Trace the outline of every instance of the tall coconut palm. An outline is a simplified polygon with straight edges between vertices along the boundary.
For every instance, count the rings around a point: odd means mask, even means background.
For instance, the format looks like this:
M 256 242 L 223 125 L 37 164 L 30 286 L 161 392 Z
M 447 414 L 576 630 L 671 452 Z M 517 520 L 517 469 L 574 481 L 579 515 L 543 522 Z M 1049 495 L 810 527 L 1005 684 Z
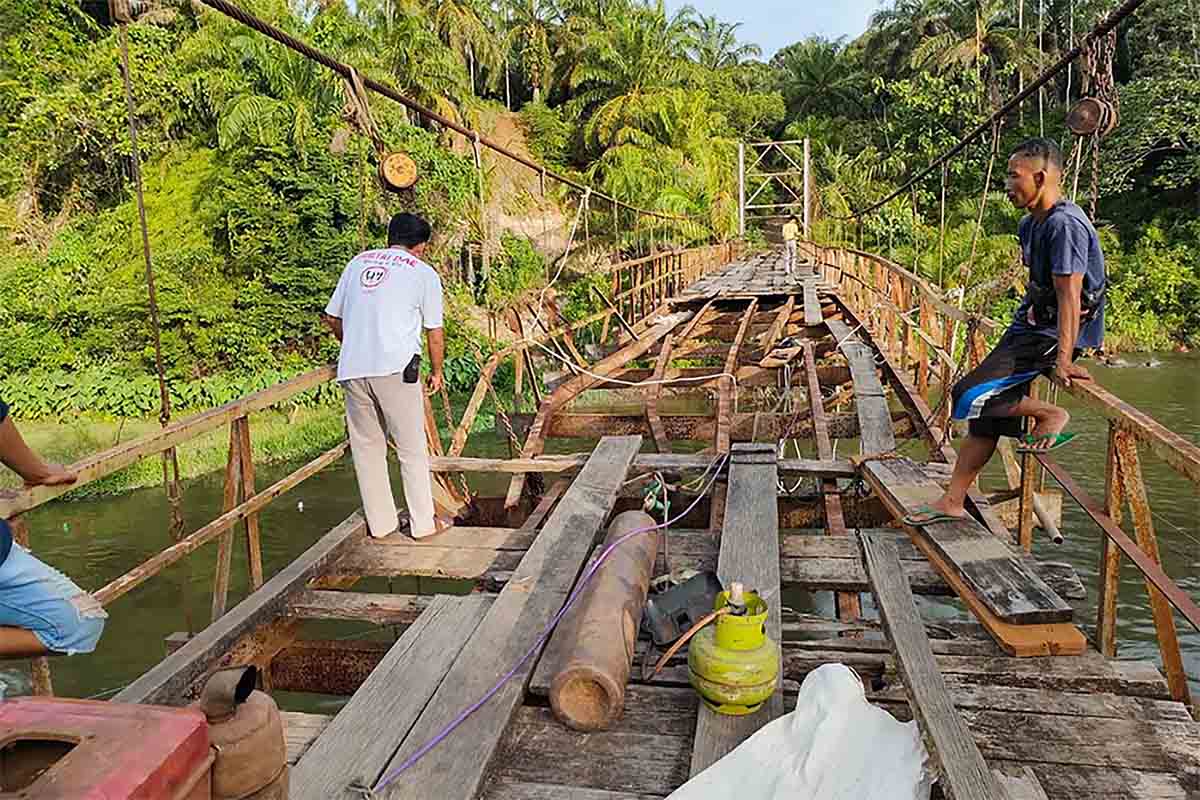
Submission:
M 497 35 L 493 9 L 489 4 L 474 0 L 425 0 L 423 6 L 432 26 L 443 43 L 456 53 L 461 55 L 468 65 L 471 79 L 472 90 L 476 91 L 476 78 L 477 68 L 488 70 L 493 79 L 500 75 L 503 64 L 503 50 L 501 37 Z
M 553 72 L 554 32 L 559 20 L 558 10 L 553 0 L 513 0 L 508 7 L 508 30 L 509 42 L 516 53 L 518 62 L 530 85 L 534 102 L 541 102 L 543 90 L 547 88 Z
M 712 70 L 716 70 L 738 65 L 745 60 L 761 56 L 761 47 L 752 43 L 739 43 L 737 32 L 742 23 L 723 23 L 716 15 L 708 16 L 701 15 L 697 18 L 694 40 L 689 47 L 689 52 L 693 59 L 702 66 Z

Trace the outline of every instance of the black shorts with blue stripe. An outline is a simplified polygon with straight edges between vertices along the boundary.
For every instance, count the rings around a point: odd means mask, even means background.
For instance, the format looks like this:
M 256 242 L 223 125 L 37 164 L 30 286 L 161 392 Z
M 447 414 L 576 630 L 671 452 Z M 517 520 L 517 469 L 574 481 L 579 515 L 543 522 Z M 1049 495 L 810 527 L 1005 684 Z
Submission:
M 1050 375 L 1057 361 L 1058 343 L 1055 338 L 1028 332 L 1015 332 L 1009 329 L 996 346 L 978 366 L 955 384 L 952 390 L 953 419 L 967 421 L 970 434 L 986 438 L 1019 437 L 1022 433 L 1022 418 L 1014 415 L 1015 407 L 1029 392 L 1032 381 L 1039 375 Z M 1072 359 L 1079 357 L 1081 351 L 1076 350 Z

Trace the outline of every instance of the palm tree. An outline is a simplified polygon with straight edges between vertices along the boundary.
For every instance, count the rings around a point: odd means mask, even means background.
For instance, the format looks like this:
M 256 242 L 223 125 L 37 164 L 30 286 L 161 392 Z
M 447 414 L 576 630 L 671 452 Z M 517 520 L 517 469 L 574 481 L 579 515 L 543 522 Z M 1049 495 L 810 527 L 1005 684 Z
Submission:
M 943 12 L 944 0 L 896 0 L 893 5 L 884 8 L 872 15 L 868 30 L 861 39 L 864 49 L 864 58 L 873 68 L 882 71 L 887 77 L 899 77 L 909 70 L 912 54 L 923 41 L 944 31 L 945 21 Z
M 1027 41 L 1012 23 L 1006 0 L 940 0 L 944 10 L 939 33 L 925 39 L 912 53 L 910 61 L 915 68 L 935 68 L 942 71 L 958 68 L 973 68 L 981 85 L 986 87 L 993 105 L 998 105 L 1001 97 L 1000 76 L 1004 66 L 1011 64 L 1027 74 L 1037 62 L 1036 48 Z
M 847 105 L 860 105 L 865 89 L 861 72 L 846 51 L 842 40 L 832 41 L 817 37 L 810 37 L 781 50 L 772 60 L 772 65 L 780 72 L 780 86 L 790 117 L 811 113 L 842 113 Z
M 476 65 L 489 70 L 495 80 L 503 66 L 502 40 L 495 32 L 494 13 L 490 5 L 473 0 L 424 0 L 425 12 L 442 42 L 465 59 L 469 66 L 472 91 L 476 91 Z
M 711 70 L 716 70 L 738 65 L 744 60 L 759 57 L 762 51 L 758 45 L 751 43 L 739 44 L 736 34 L 742 23 L 728 23 L 720 21 L 716 15 L 708 16 L 700 15 L 697 21 L 694 39 L 689 48 L 690 54 L 697 63 Z
M 547 86 L 553 71 L 553 45 L 554 29 L 559 18 L 557 8 L 552 0 L 513 0 L 509 7 L 510 16 L 508 34 L 511 45 L 517 51 L 518 61 L 530 84 L 534 102 L 541 102 L 542 92 Z

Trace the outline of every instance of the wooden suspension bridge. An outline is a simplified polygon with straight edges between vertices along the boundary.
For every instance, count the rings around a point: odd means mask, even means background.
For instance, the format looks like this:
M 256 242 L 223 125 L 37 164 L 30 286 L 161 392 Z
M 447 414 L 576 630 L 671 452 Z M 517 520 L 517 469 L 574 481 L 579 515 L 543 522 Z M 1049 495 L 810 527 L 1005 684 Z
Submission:
M 1200 723 L 1195 722 L 1176 630 L 1177 621 L 1200 628 L 1200 608 L 1162 569 L 1139 460 L 1146 453 L 1200 484 L 1200 449 L 1094 384 L 1077 384 L 1068 391 L 1110 423 L 1106 497 L 1092 499 L 1051 456 L 1011 458 L 1009 492 L 971 495 L 969 519 L 908 530 L 896 520 L 939 493 L 955 454 L 945 441 L 946 411 L 933 400 L 958 368 L 955 343 L 964 341 L 967 361 L 982 357 L 988 326 L 949 304 L 917 276 L 872 254 L 805 244 L 797 277 L 787 275 L 778 249 L 746 253 L 733 244 L 658 254 L 613 266 L 611 298 L 596 316 L 528 334 L 490 359 L 468 408 L 431 457 L 443 493 L 466 500 L 454 472 L 508 475 L 506 493 L 469 498 L 458 527 L 430 540 L 371 539 L 356 512 L 272 577 L 263 573 L 257 514 L 268 504 L 346 454 L 344 443 L 263 490 L 255 486 L 249 416 L 334 378 L 323 368 L 74 464 L 86 483 L 227 425 L 230 443 L 224 513 L 96 592 L 108 604 L 180 560 L 217 551 L 211 625 L 168 643 L 169 655 L 113 698 L 117 702 L 177 705 L 192 701 L 206 676 L 222 665 L 255 663 L 266 688 L 349 696 L 336 716 L 285 713 L 293 798 L 356 798 L 416 753 L 531 649 L 535 654 L 484 705 L 375 795 L 386 798 L 640 800 L 665 796 L 795 703 L 798 682 L 822 663 L 847 663 L 869 682 L 871 702 L 919 724 L 948 796 L 958 798 L 1196 797 L 1200 789 Z M 544 643 L 538 637 L 563 606 L 614 512 L 642 507 L 645 474 L 667 475 L 672 509 L 689 509 L 662 537 L 655 575 L 705 568 L 756 587 L 768 598 L 797 590 L 835 593 L 835 616 L 797 614 L 774 602 L 768 629 L 781 648 L 782 678 L 770 702 L 749 717 L 722 717 L 697 700 L 680 656 L 651 678 L 632 672 L 622 717 L 607 730 L 585 734 L 562 727 L 545 702 L 563 651 L 558 630 Z M 1034 526 L 1054 527 L 1048 495 L 1038 493 L 1038 471 L 1046 471 L 1105 533 L 1098 586 L 1084 587 L 1073 570 L 1032 556 Z M 1117 581 L 1126 561 L 1143 575 L 1163 664 L 1116 659 Z M 359 621 L 404 629 L 395 644 L 303 638 L 307 620 Z M 512 458 L 467 457 L 475 417 L 489 401 L 497 406 L 497 427 L 514 445 Z M 357 582 L 377 576 L 453 578 L 466 595 L 365 592 Z M 569 366 L 530 410 L 521 407 L 522 385 L 547 349 Z M 572 407 L 585 390 L 640 397 L 638 413 L 589 413 Z M 60 488 L 35 488 L 0 498 L 0 512 L 24 534 L 19 515 L 60 495 Z M 956 596 L 967 613 L 964 621 L 923 620 L 912 595 Z M 227 610 L 232 550 L 244 541 L 251 569 L 248 597 Z M 506 361 L 513 362 L 518 388 L 514 413 L 505 414 L 490 380 Z M 600 323 L 599 358 L 584 359 L 573 334 Z M 598 440 L 584 452 L 546 454 L 551 439 Z M 684 479 L 707 472 L 722 463 L 709 493 L 690 492 Z M 1096 620 L 1081 619 L 1072 606 L 1092 591 L 1099 599 Z M 807 441 L 809 457 L 779 455 L 779 441 Z M 34 666 L 38 692 L 52 691 L 43 659 Z M 858 452 L 836 456 L 837 439 L 858 440 Z M 863 614 L 862 594 L 872 593 L 880 618 Z M 643 633 L 633 656 L 644 660 L 651 643 Z M 1133 533 L 1120 527 L 1127 505 Z

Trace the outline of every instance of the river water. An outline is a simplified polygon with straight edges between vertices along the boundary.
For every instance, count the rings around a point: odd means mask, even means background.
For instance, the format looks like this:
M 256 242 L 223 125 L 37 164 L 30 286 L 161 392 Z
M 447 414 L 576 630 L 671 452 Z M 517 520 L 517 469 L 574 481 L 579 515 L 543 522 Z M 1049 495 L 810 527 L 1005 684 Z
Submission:
M 52 671 L 56 693 L 73 697 L 108 696 L 164 657 L 164 636 L 186 629 L 189 615 L 193 628 L 203 627 L 209 619 L 214 546 L 209 547 L 158 575 L 111 605 L 108 626 L 96 654 L 53 660 Z M 167 506 L 160 487 L 97 500 L 53 503 L 28 514 L 35 551 L 87 589 L 97 588 L 159 551 L 166 543 Z M 263 558 L 269 577 L 358 507 L 357 491 L 349 461 L 343 459 L 269 506 L 261 515 Z M 1200 443 L 1200 357 L 1187 355 L 1130 356 L 1155 366 L 1091 367 L 1101 384 L 1191 441 Z M 1195 488 L 1142 448 L 1143 466 L 1165 569 L 1192 597 L 1200 599 L 1200 499 Z M 1077 620 L 1087 627 L 1095 624 L 1095 591 L 1101 532 L 1068 498 L 1062 528 L 1067 540 L 1058 546 L 1039 536 L 1034 551 L 1040 558 L 1071 562 L 1089 590 L 1089 601 L 1077 603 Z M 1057 457 L 1094 498 L 1103 499 L 1107 423 L 1095 413 L 1079 409 L 1067 397 L 1064 402 L 1075 414 L 1072 428 L 1084 434 Z M 1122 574 L 1118 626 L 1121 657 L 1159 661 L 1154 627 L 1140 574 L 1127 560 Z M 188 482 L 184 495 L 189 531 L 213 518 L 220 511 L 222 475 L 216 474 Z M 1200 634 L 1177 616 L 1185 663 L 1195 695 L 1200 696 Z M 235 546 L 230 608 L 246 593 L 244 537 Z M 325 626 L 323 637 L 389 635 L 359 625 Z M 28 679 L 18 667 L 8 667 L 0 675 L 11 692 L 28 691 Z M 295 463 L 259 468 L 260 488 L 293 470 Z M 476 455 L 500 455 L 505 448 L 496 439 L 472 437 Z M 484 477 L 476 488 L 490 494 L 502 493 L 506 481 Z M 585 450 L 587 442 L 553 441 L 555 453 Z M 985 482 L 985 489 L 998 486 L 998 471 Z M 939 604 L 940 613 L 959 613 L 950 604 Z

